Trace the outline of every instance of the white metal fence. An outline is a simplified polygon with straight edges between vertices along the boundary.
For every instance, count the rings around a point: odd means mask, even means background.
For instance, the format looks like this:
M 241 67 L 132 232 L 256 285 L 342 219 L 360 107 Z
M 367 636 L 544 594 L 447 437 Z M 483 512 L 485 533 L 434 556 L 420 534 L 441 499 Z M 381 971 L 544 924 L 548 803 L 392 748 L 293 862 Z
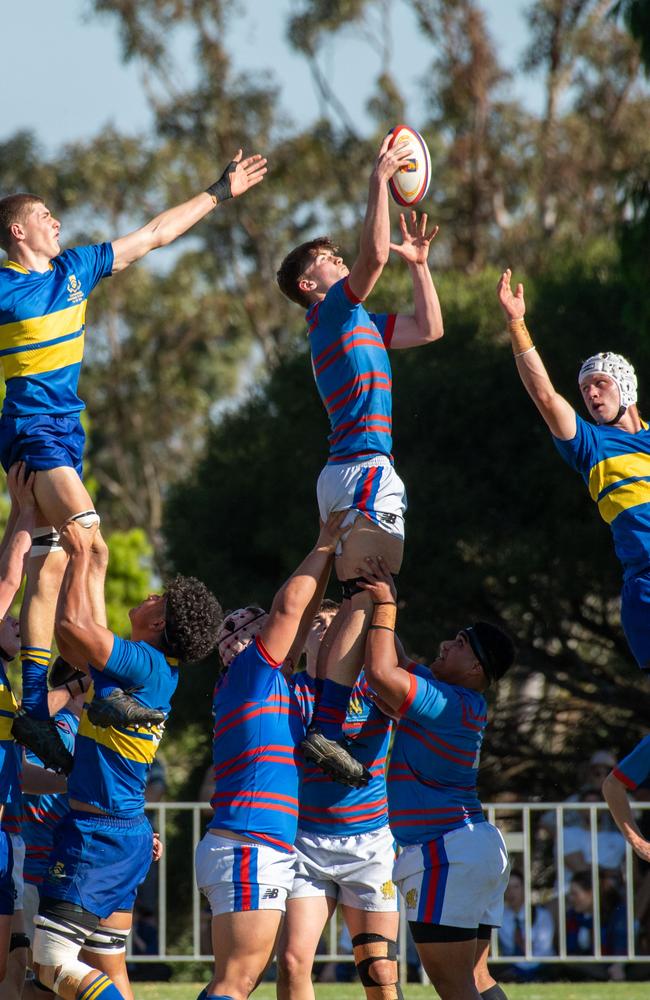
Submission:
M 484 807 L 488 820 L 502 830 L 513 865 L 523 874 L 524 900 L 524 952 L 515 957 L 500 955 L 497 931 L 492 932 L 491 959 L 496 962 L 521 963 L 650 962 L 650 954 L 640 953 L 636 902 L 643 879 L 648 878 L 648 937 L 650 941 L 650 865 L 647 873 L 641 871 L 630 847 L 626 842 L 619 877 L 627 924 L 627 947 L 615 955 L 604 953 L 601 942 L 600 834 L 611 821 L 604 802 L 486 803 Z M 193 878 L 194 847 L 202 837 L 210 812 L 208 805 L 194 802 L 161 802 L 146 807 L 152 826 L 158 831 L 165 846 L 162 860 L 155 866 L 158 951 L 154 954 L 134 954 L 132 940 L 129 945 L 129 961 L 135 963 L 161 962 L 182 963 L 213 960 L 209 948 L 209 912 Z M 566 894 L 572 874 L 565 862 L 565 838 L 568 827 L 576 822 L 576 816 L 581 822 L 590 851 L 589 867 L 593 892 L 593 950 L 587 955 L 569 954 L 567 947 L 567 923 Z M 556 952 L 553 956 L 534 955 L 532 937 L 534 905 L 546 905 L 553 911 L 556 929 Z M 326 953 L 317 955 L 317 963 L 353 961 L 351 955 L 340 952 L 338 944 L 338 923 L 333 920 L 326 934 Z M 405 980 L 407 961 L 407 922 L 401 919 L 398 946 L 401 979 Z M 540 876 L 540 854 L 546 852 L 546 877 Z M 634 808 L 640 811 L 650 809 L 650 803 L 637 803 Z M 173 853 L 169 849 L 172 838 L 175 842 Z M 540 832 L 546 830 L 546 843 Z M 183 863 L 179 866 L 178 859 L 182 854 Z M 549 856 L 552 872 L 549 880 Z

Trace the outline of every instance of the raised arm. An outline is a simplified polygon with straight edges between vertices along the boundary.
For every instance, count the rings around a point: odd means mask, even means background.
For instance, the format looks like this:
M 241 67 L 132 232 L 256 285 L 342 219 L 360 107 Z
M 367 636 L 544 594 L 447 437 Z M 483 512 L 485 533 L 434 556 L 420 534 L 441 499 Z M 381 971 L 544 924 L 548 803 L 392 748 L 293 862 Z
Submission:
M 276 594 L 272 604 L 268 619 L 260 633 L 260 638 L 271 657 L 278 663 L 282 663 L 292 648 L 302 622 L 306 624 L 304 618 L 306 609 L 315 602 L 317 591 L 322 592 L 324 574 L 329 572 L 336 547 L 342 533 L 341 525 L 348 511 L 338 511 L 330 516 L 321 529 L 315 546 Z
M 388 181 L 401 167 L 407 164 L 412 153 L 411 148 L 406 142 L 389 148 L 390 134 L 384 138 L 370 179 L 367 207 L 361 234 L 359 253 L 350 271 L 348 282 L 353 293 L 362 301 L 368 297 L 388 261 L 390 249 L 390 229 Z
M 508 328 L 511 338 L 513 352 L 520 377 L 526 389 L 554 436 L 562 440 L 569 440 L 576 436 L 576 416 L 575 411 L 568 401 L 556 392 L 529 334 L 524 321 L 525 311 L 524 291 L 523 284 L 519 283 L 514 295 L 510 286 L 511 272 L 508 268 L 502 275 L 497 286 L 498 297 L 508 321 Z
M 409 225 L 407 225 L 404 214 L 400 213 L 401 244 L 390 243 L 390 249 L 403 259 L 408 265 L 413 286 L 414 300 L 414 315 L 398 314 L 390 347 L 396 349 L 419 346 L 440 339 L 444 332 L 442 315 L 438 297 L 428 265 L 428 256 L 431 244 L 438 232 L 438 226 L 433 227 L 427 234 L 427 215 L 423 213 L 418 221 L 417 212 L 411 211 Z
M 112 652 L 114 640 L 114 634 L 94 621 L 88 586 L 92 542 L 97 526 L 85 528 L 73 521 L 65 524 L 60 533 L 61 545 L 69 556 L 69 560 L 60 590 L 57 609 L 55 630 L 59 646 L 64 648 L 75 664 L 89 664 L 100 670 L 104 668 Z
M 0 619 L 5 617 L 21 584 L 24 570 L 24 564 L 31 546 L 32 534 L 35 524 L 36 504 L 33 492 L 34 473 L 28 473 L 24 463 L 20 462 L 12 465 L 7 477 L 7 483 L 12 502 L 12 513 L 3 545 L 0 560 Z
M 403 704 L 410 690 L 410 677 L 407 671 L 400 668 L 396 646 L 395 627 L 397 611 L 397 595 L 393 579 L 382 559 L 366 558 L 364 567 L 359 569 L 359 575 L 364 577 L 366 582 L 358 584 L 369 593 L 373 602 L 373 618 L 367 635 L 364 668 L 369 685 L 391 712 L 396 712 Z
M 602 787 L 603 794 L 608 805 L 610 812 L 623 836 L 638 856 L 646 861 L 650 861 L 650 843 L 642 835 L 633 815 L 632 810 L 625 785 L 611 772 L 605 780 Z
M 202 193 L 185 202 L 158 215 L 143 227 L 113 242 L 114 261 L 113 273 L 121 271 L 154 249 L 168 245 L 205 217 L 215 206 L 232 197 L 237 197 L 262 181 L 266 171 L 266 159 L 257 154 L 242 160 L 241 148 L 226 168 L 220 179 Z

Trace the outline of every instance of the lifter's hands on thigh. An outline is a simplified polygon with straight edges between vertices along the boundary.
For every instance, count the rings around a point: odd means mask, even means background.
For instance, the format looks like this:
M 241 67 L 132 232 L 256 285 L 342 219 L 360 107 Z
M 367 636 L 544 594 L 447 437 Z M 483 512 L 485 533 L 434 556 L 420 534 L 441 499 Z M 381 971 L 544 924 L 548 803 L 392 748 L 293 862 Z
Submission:
M 98 523 L 94 523 L 88 528 L 84 527 L 77 521 L 68 521 L 62 528 L 60 534 L 60 543 L 66 554 L 71 555 L 89 551 L 92 547 L 94 539 L 98 529 Z

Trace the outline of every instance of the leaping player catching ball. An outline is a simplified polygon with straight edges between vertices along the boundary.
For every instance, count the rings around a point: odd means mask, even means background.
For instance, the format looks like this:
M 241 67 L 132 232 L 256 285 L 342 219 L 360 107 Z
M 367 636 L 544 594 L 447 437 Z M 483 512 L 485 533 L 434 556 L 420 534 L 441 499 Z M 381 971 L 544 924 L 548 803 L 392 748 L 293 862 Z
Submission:
M 401 244 L 391 243 L 387 182 L 399 171 L 407 168 L 413 153 L 408 143 L 390 146 L 390 134 L 383 140 L 370 179 L 368 200 L 358 256 L 349 270 L 329 237 L 319 237 L 294 248 L 283 260 L 276 279 L 284 294 L 306 310 L 314 378 L 331 423 L 329 458 L 319 477 L 317 491 L 321 519 L 325 521 L 332 511 L 349 510 L 349 530 L 336 560 L 337 575 L 342 584 L 344 599 L 329 636 L 325 683 L 313 726 L 302 748 L 309 758 L 343 782 L 363 783 L 368 777 L 341 745 L 342 728 L 353 686 L 362 664 L 365 636 L 373 608 L 368 598 L 361 613 L 351 614 L 350 597 L 358 592 L 356 569 L 368 555 L 381 556 L 394 574 L 400 569 L 403 553 L 406 500 L 404 485 L 393 467 L 391 428 L 392 380 L 388 349 L 416 347 L 442 338 L 443 324 L 439 301 L 428 266 L 428 254 L 438 226 L 427 232 L 427 216 L 412 211 L 409 223 L 400 215 Z M 363 305 L 384 270 L 391 250 L 407 263 L 413 284 L 414 314 L 370 314 Z

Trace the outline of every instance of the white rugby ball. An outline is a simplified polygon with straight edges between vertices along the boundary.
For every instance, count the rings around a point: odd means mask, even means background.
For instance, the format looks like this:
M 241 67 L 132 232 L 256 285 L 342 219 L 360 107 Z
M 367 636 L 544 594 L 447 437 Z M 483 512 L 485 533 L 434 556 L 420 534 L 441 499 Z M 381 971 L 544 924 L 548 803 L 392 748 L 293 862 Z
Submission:
M 392 137 L 388 148 L 392 148 L 395 144 L 409 143 L 413 151 L 413 155 L 409 160 L 389 181 L 390 191 L 395 201 L 402 206 L 414 206 L 425 197 L 429 187 L 431 176 L 431 164 L 430 155 L 425 140 L 416 130 L 402 124 L 395 126 L 391 131 Z

